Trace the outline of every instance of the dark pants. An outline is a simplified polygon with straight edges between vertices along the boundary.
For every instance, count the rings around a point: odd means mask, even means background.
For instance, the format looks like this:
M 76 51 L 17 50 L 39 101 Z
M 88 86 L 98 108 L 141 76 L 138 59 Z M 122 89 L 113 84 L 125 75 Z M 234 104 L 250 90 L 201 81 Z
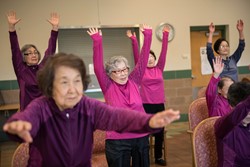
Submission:
M 162 130 L 157 133 L 155 133 L 153 134 L 155 138 L 154 151 L 155 159 L 163 158 L 162 157 L 162 149 L 164 137 L 164 127 Z M 162 104 L 143 104 L 144 110 L 145 108 L 146 113 L 154 114 L 161 111 L 165 110 L 165 108 L 164 103 L 160 103 Z
M 106 142 L 106 147 L 105 152 L 106 150 L 106 156 L 109 167 L 130 167 L 130 162 L 132 157 L 132 166 L 135 167 L 149 167 L 149 145 L 148 136 L 144 136 L 146 137 L 131 139 L 127 139 L 115 140 L 107 139 Z

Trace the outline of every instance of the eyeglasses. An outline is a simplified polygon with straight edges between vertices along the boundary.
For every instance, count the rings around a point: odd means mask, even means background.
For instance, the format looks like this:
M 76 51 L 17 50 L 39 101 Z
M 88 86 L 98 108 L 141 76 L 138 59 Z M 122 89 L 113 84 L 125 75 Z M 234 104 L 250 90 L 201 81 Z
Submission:
M 37 57 L 38 53 L 39 52 L 31 52 L 27 53 L 24 53 L 25 56 L 29 56 L 36 55 Z
M 111 71 L 117 75 L 120 75 L 123 71 L 123 73 L 127 73 L 129 69 L 128 67 L 125 68 L 121 70 Z
M 220 45 L 220 46 L 221 49 L 228 48 L 230 47 L 228 45 L 222 46 L 224 45 Z

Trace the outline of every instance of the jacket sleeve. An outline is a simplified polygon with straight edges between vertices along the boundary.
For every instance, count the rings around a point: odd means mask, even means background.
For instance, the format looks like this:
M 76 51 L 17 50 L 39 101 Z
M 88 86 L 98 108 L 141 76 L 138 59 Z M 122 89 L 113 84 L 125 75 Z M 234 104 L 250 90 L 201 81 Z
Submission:
M 229 133 L 237 126 L 242 123 L 242 121 L 248 114 L 250 110 L 250 96 L 248 96 L 248 98 L 242 102 L 237 105 L 230 113 L 224 116 L 219 118 L 216 122 L 214 126 L 215 126 L 215 133 L 217 137 L 222 139 Z
M 168 45 L 168 40 L 169 32 L 165 32 L 164 30 L 163 34 L 162 47 L 159 59 L 157 65 L 161 70 L 162 71 L 164 71 L 164 68 L 166 60 Z

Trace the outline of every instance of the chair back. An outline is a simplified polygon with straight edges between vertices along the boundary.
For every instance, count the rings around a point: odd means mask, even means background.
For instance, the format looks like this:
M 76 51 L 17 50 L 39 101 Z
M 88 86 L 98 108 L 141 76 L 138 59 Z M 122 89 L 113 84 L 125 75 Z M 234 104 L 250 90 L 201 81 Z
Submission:
M 27 167 L 29 158 L 29 144 L 27 143 L 21 143 L 17 148 L 14 153 L 12 157 L 11 167 Z
M 203 87 L 199 89 L 197 94 L 197 98 L 205 97 L 206 95 L 206 91 L 207 87 L 205 87 L 207 86 Z
M 192 140 L 193 149 L 194 161 L 195 167 L 217 167 L 218 161 L 217 153 L 216 140 L 214 128 L 214 125 L 215 121 L 220 117 L 218 116 L 216 117 L 211 117 L 204 120 L 197 125 L 194 130 L 193 135 L 193 142 Z
M 209 117 L 207 104 L 206 102 L 206 98 L 204 97 L 196 99 L 190 104 L 188 113 L 189 123 L 189 130 L 192 132 L 197 125 L 203 120 Z
M 108 167 L 108 166 L 105 153 L 105 147 L 106 133 L 105 131 L 97 130 L 95 130 L 94 135 L 93 149 L 91 163 L 92 167 Z

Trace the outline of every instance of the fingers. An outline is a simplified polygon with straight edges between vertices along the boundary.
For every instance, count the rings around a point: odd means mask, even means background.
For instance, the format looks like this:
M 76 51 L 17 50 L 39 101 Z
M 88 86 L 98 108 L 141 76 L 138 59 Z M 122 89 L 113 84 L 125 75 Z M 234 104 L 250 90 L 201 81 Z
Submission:
M 87 32 L 90 36 L 94 34 L 99 33 L 101 36 L 102 34 L 101 30 L 99 30 L 99 32 L 97 27 L 93 27 L 89 28 L 89 30 Z
M 14 135 L 18 135 L 21 138 L 26 142 L 32 142 L 32 138 L 29 131 L 32 129 L 32 125 L 28 122 L 24 121 L 12 121 L 14 122 L 6 123 L 3 127 L 3 129 L 4 131 Z

